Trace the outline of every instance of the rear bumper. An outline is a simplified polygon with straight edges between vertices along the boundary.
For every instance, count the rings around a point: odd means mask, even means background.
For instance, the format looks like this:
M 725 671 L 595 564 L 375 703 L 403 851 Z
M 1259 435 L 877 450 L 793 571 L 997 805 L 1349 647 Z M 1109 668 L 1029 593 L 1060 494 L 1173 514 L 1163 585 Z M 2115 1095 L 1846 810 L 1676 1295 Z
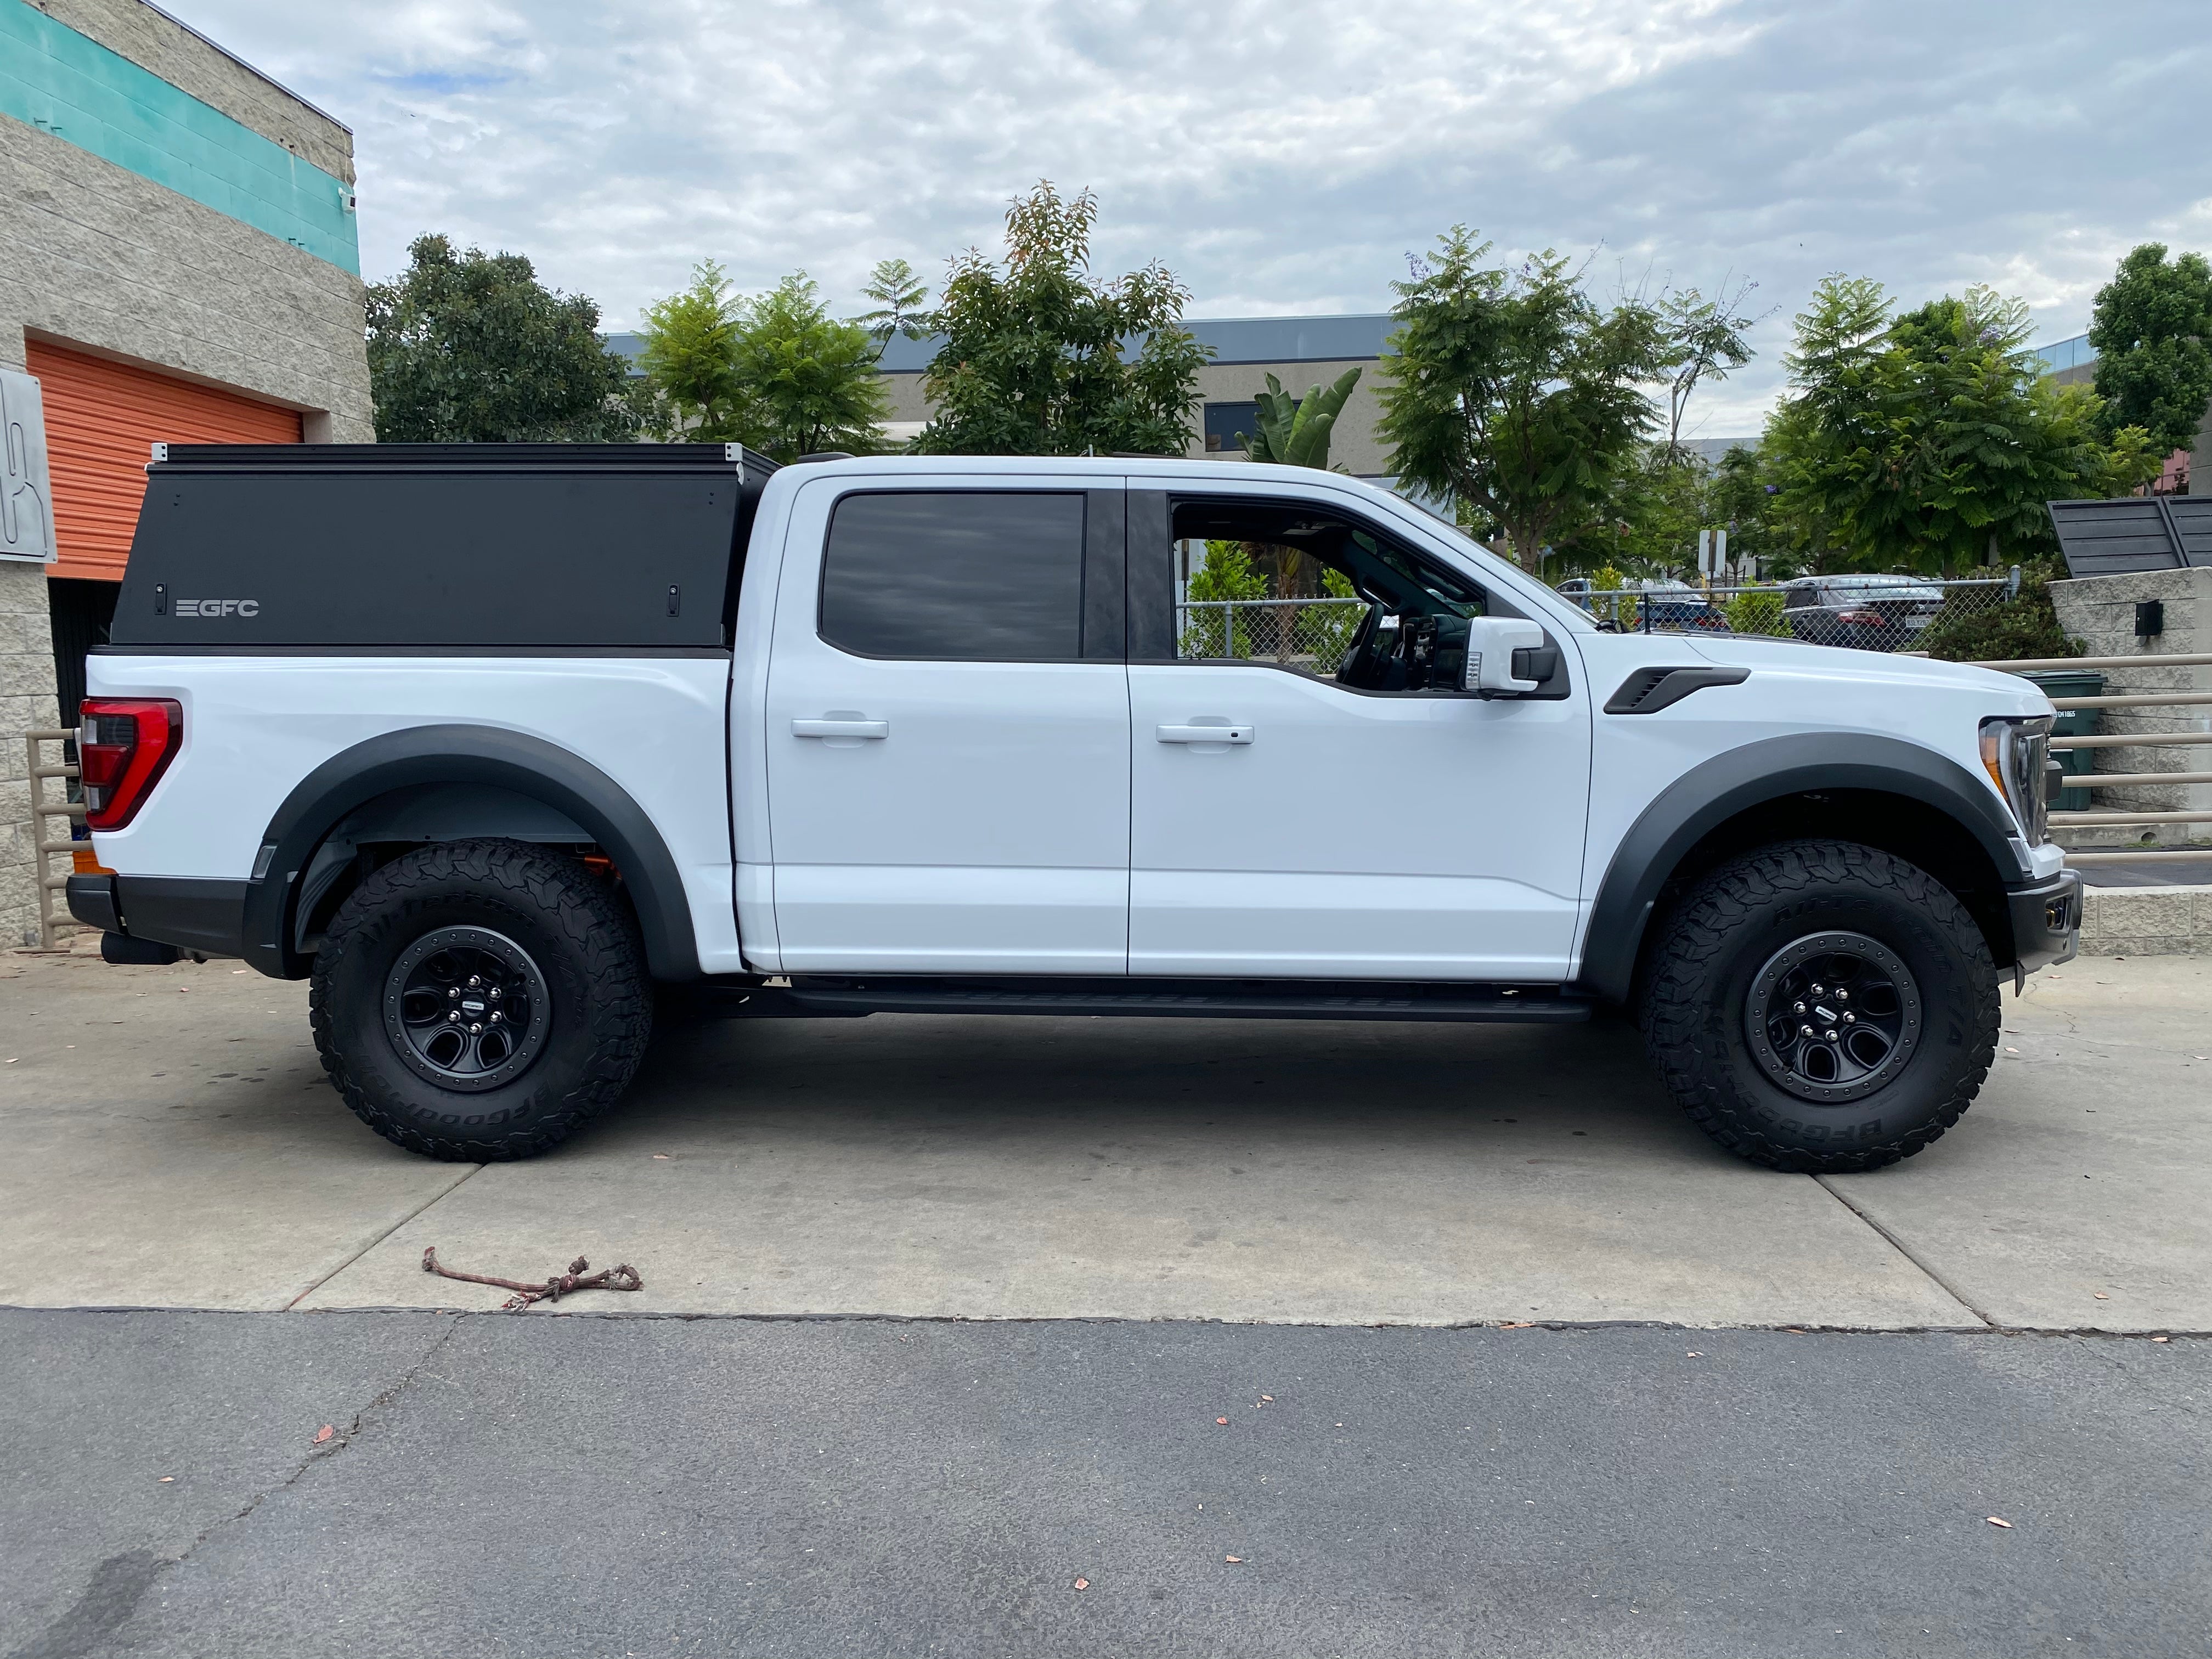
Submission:
M 2017 969 L 2023 974 L 2070 960 L 2077 954 L 2082 914 L 2082 878 L 2077 871 L 2063 869 L 2052 877 L 2033 885 L 2008 890 L 2007 894 Z
M 205 956 L 240 957 L 243 953 L 245 904 L 248 886 L 246 881 L 78 873 L 67 878 L 66 898 L 70 915 L 88 927 L 134 939 L 171 945 Z

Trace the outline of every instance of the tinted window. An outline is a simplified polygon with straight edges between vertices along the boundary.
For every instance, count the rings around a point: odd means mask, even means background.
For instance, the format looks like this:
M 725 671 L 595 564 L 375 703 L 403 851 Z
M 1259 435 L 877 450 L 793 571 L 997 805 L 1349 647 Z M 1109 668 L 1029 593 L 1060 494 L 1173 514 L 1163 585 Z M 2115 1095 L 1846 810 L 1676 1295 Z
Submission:
M 1084 496 L 1075 494 L 916 492 L 849 495 L 836 507 L 826 546 L 821 596 L 820 635 L 834 646 L 865 655 L 954 660 L 1067 660 L 1080 657 L 1083 599 Z

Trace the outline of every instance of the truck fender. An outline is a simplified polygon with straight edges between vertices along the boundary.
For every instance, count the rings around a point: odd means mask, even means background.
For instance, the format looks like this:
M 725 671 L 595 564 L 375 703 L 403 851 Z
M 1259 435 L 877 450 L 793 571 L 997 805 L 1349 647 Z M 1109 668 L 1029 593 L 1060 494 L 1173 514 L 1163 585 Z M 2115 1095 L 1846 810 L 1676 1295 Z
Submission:
M 636 910 L 649 969 L 657 980 L 686 980 L 699 976 L 696 944 L 681 875 L 657 827 L 622 787 L 588 761 L 541 738 L 501 728 L 438 724 L 400 729 L 359 743 L 322 763 L 294 788 L 270 822 L 256 858 L 244 908 L 244 956 L 258 970 L 277 977 L 301 978 L 308 965 L 291 943 L 301 880 L 315 850 L 347 815 L 392 792 L 427 785 L 459 783 L 505 791 L 542 804 L 571 820 L 603 848 L 620 872 Z
M 1652 800 L 1617 847 L 1589 912 L 1577 982 L 1607 1000 L 1626 1001 L 1631 994 L 1642 945 L 1663 888 L 1693 848 L 1730 819 L 1765 804 L 1798 796 L 1850 791 L 1902 797 L 1929 806 L 1962 828 L 1987 859 L 1999 883 L 2027 882 L 2033 876 L 2011 816 L 1990 786 L 1948 757 L 1905 740 L 1866 733 L 1802 733 L 1759 740 L 1712 757 L 1682 775 Z

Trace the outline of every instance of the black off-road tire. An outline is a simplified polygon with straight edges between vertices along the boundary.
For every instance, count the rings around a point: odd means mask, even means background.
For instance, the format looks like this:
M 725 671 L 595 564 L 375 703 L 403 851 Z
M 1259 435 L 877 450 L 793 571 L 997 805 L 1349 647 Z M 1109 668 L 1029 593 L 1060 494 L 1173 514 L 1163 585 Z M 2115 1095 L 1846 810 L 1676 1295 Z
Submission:
M 483 1162 L 527 1158 L 556 1146 L 618 1099 L 641 1060 L 651 1032 L 653 998 L 633 917 L 581 862 L 520 842 L 479 841 L 441 844 L 414 851 L 374 871 L 347 898 L 331 921 L 312 975 L 310 1012 L 314 1038 L 325 1070 L 351 1110 L 368 1126 L 399 1146 L 440 1160 Z M 422 940 L 453 936 L 453 929 L 493 934 L 517 947 L 538 972 L 546 1022 L 522 1068 L 503 1079 L 494 1066 L 473 1089 L 442 1086 L 419 1054 L 410 1060 L 404 1033 L 386 1017 L 395 970 Z
M 1999 976 L 1982 932 L 1948 888 L 1906 860 L 1856 843 L 1808 840 L 1758 849 L 1707 874 L 1664 921 L 1644 976 L 1640 1015 L 1648 1049 L 1675 1101 L 1722 1146 L 1751 1161 L 1790 1172 L 1838 1173 L 1879 1169 L 1924 1149 L 1959 1121 L 1981 1086 L 1993 1060 L 2000 1019 Z M 1775 1067 L 1790 1071 L 1771 1041 L 1762 1061 L 1746 1011 L 1755 986 L 1805 939 L 1852 934 L 1873 940 L 1908 971 L 1917 1003 L 1915 1038 L 1885 1079 L 1881 1067 L 1869 1068 L 1857 1098 L 1809 1099 L 1820 1087 L 1796 1075 L 1778 1081 Z

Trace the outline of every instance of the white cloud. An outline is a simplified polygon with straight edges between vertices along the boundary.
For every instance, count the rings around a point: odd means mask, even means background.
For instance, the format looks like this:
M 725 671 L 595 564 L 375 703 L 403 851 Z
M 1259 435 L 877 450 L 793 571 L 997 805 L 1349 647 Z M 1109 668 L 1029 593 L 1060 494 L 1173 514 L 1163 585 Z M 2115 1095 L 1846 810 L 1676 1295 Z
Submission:
M 1102 197 L 1098 263 L 1116 270 L 1161 256 L 1194 287 L 1200 315 L 1382 308 L 1407 252 L 1464 220 L 1507 249 L 1603 247 L 1598 265 L 1712 288 L 1728 270 L 1755 277 L 1778 315 L 1759 331 L 1762 360 L 1708 405 L 1708 432 L 1749 430 L 1774 386 L 1788 316 L 1827 270 L 1876 275 L 1910 301 L 1981 280 L 2027 296 L 2053 337 L 2086 325 L 2089 298 L 2124 247 L 2153 234 L 2207 236 L 2198 128 L 2188 88 L 2205 79 L 2199 14 L 2188 3 L 1947 5 L 1897 0 L 1814 6 L 1741 0 L 1408 0 L 1364 9 L 1321 0 L 1035 0 L 1030 3 L 646 0 L 622 5 L 466 0 L 168 0 L 194 23 L 356 128 L 365 270 L 389 274 L 422 230 L 530 254 L 550 283 L 595 296 L 617 327 L 709 256 L 754 288 L 802 266 L 848 301 L 875 258 L 898 254 L 928 273 L 959 247 L 994 243 L 1006 198 L 1042 175 Z

